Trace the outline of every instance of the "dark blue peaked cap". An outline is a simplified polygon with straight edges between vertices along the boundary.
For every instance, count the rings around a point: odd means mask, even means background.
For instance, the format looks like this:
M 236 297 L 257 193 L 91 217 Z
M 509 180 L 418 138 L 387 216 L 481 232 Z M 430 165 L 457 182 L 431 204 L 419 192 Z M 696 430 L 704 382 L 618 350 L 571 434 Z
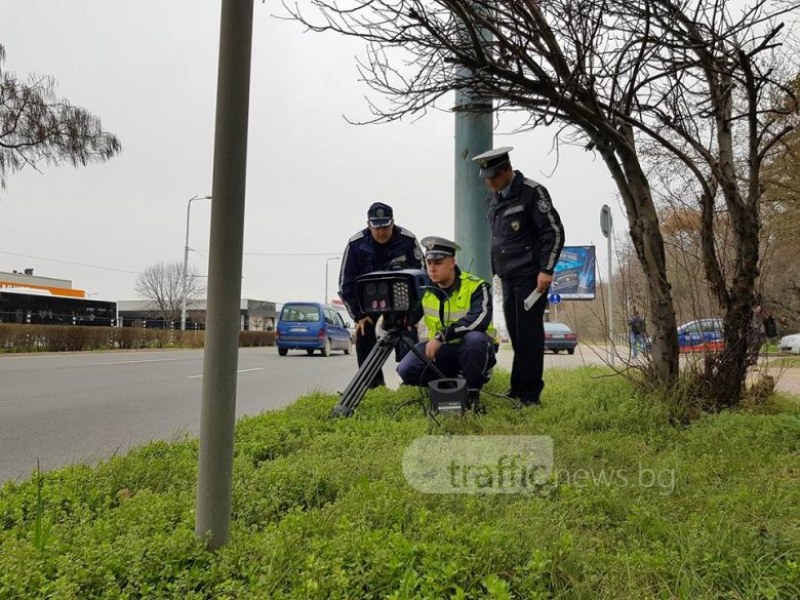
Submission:
M 391 206 L 380 202 L 375 202 L 368 208 L 368 222 L 371 227 L 384 227 L 393 224 L 393 210 Z

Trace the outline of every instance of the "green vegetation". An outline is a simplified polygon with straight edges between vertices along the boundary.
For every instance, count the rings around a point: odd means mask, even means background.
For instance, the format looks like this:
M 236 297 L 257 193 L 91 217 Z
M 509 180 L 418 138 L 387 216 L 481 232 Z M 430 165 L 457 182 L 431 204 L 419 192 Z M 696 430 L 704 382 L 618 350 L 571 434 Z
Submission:
M 204 344 L 204 331 L 184 331 L 165 329 L 151 329 L 135 327 L 116 327 L 4 324 L 0 322 L 0 352 L 49 352 L 121 349 L 164 348 L 202 348 Z M 239 347 L 273 346 L 275 342 L 275 331 L 240 331 Z
M 763 599 L 800 597 L 800 406 L 779 396 L 762 406 L 705 416 L 687 426 L 676 426 L 665 403 L 638 395 L 627 382 L 598 367 L 572 371 L 551 370 L 547 373 L 546 406 L 537 410 L 513 411 L 505 400 L 490 397 L 488 415 L 441 418 L 441 428 L 424 418 L 418 405 L 399 406 L 419 396 L 415 388 L 371 391 L 352 419 L 328 419 L 335 396 L 312 394 L 283 410 L 241 420 L 237 427 L 233 495 L 234 521 L 230 543 L 214 555 L 193 537 L 197 441 L 155 442 L 94 467 L 72 466 L 0 489 L 0 599 L 75 599 L 166 598 L 224 600 L 259 598 L 609 598 Z M 556 466 L 551 484 L 529 495 L 426 495 L 414 490 L 404 479 L 400 460 L 411 441 L 426 434 L 550 435 L 554 441 Z M 508 374 L 497 372 L 488 389 L 499 392 L 508 386 Z

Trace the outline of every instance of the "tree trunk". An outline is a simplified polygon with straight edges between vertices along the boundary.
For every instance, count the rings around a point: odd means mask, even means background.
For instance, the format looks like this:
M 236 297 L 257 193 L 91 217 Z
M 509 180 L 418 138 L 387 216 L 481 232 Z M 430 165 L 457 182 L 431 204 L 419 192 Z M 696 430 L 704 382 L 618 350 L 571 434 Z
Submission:
M 626 204 L 632 241 L 646 278 L 650 300 L 650 317 L 654 327 L 652 342 L 651 358 L 655 376 L 659 382 L 671 387 L 677 382 L 679 371 L 679 349 L 676 319 L 670 285 L 666 275 L 666 257 L 658 217 L 649 187 L 642 174 L 636 174 L 631 179 L 631 187 L 633 191 L 636 217 L 632 218 L 631 210 Z
M 676 320 L 670 285 L 666 275 L 666 256 L 657 213 L 648 181 L 636 155 L 632 131 L 623 125 L 621 134 L 628 139 L 622 143 L 617 140 L 598 144 L 598 149 L 611 172 L 625 205 L 633 245 L 645 276 L 650 298 L 650 317 L 653 325 L 651 358 L 654 376 L 658 383 L 672 388 L 677 382 L 679 371 L 679 351 Z M 616 145 L 616 153 L 611 145 Z
M 707 375 L 715 403 L 719 408 L 737 405 L 741 400 L 747 373 L 753 336 L 758 336 L 759 330 L 754 324 L 753 308 L 756 303 L 755 284 L 758 273 L 759 235 L 759 222 L 758 205 L 745 204 L 741 202 L 731 202 L 728 207 L 733 227 L 734 247 L 738 249 L 733 282 L 728 294 L 720 299 L 726 311 L 724 322 L 725 347 L 716 360 L 707 362 Z

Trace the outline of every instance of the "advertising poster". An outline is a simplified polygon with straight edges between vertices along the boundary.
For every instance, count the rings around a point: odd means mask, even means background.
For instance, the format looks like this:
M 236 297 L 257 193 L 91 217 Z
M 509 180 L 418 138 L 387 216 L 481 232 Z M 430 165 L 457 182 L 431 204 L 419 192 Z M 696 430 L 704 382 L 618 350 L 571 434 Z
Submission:
M 554 278 L 550 292 L 559 294 L 563 300 L 593 300 L 596 296 L 596 265 L 595 246 L 565 246 L 562 250 L 554 271 Z

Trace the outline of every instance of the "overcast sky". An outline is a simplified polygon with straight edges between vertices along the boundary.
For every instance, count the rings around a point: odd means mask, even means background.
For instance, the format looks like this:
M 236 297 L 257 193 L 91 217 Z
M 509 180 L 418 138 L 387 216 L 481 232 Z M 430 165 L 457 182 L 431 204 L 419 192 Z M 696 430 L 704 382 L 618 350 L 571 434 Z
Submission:
M 36 275 L 67 279 L 99 299 L 134 300 L 136 274 L 156 262 L 183 261 L 188 198 L 211 193 L 216 77 L 219 33 L 219 2 L 179 0 L 70 0 L 0 0 L 0 43 L 6 47 L 6 68 L 24 79 L 31 73 L 55 77 L 59 95 L 101 117 L 104 128 L 121 138 L 123 153 L 109 162 L 76 169 L 66 165 L 13 173 L 0 195 L 0 272 L 33 268 Z M 394 206 L 396 222 L 418 235 L 454 236 L 454 116 L 444 110 L 415 121 L 376 126 L 353 126 L 342 118 L 363 119 L 369 115 L 364 97 L 372 92 L 356 79 L 355 56 L 363 54 L 363 44 L 334 35 L 304 33 L 300 25 L 270 16 L 283 10 L 277 2 L 255 3 L 242 296 L 273 301 L 321 300 L 329 265 L 329 298 L 335 295 L 339 262 L 325 258 L 341 255 L 348 238 L 365 226 L 367 206 L 377 200 Z M 514 145 L 513 166 L 547 186 L 562 217 L 568 245 L 597 244 L 600 264 L 605 273 L 605 242 L 598 228 L 601 205 L 612 205 L 617 231 L 626 229 L 611 179 L 599 158 L 576 148 L 561 148 L 558 165 L 549 130 L 512 134 L 513 123 L 500 123 L 493 145 Z M 201 274 L 207 273 L 210 201 L 192 202 L 189 264 Z

